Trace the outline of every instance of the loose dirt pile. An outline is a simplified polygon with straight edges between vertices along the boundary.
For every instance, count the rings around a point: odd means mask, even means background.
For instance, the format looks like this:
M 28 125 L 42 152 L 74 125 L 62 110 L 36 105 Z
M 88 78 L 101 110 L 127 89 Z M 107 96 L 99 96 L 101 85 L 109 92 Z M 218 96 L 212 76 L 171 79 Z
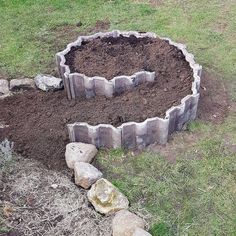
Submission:
M 127 121 L 132 120 L 141 121 L 149 116 L 159 115 L 158 105 L 161 101 L 166 102 L 161 98 L 156 99 L 155 94 L 152 98 L 152 89 L 143 85 L 138 87 L 135 91 L 110 99 L 102 97 L 98 97 L 88 100 L 81 100 L 67 101 L 66 94 L 62 91 L 51 93 L 45 93 L 38 91 L 32 91 L 12 96 L 0 101 L 0 127 L 5 124 L 10 126 L 5 128 L 0 128 L 0 140 L 7 138 L 15 143 L 14 149 L 23 156 L 40 160 L 50 169 L 62 169 L 66 168 L 64 159 L 65 145 L 69 142 L 66 124 L 77 121 L 86 121 L 91 124 L 104 123 L 110 123 L 116 125 L 123 121 Z M 227 100 L 227 95 L 221 82 L 208 74 L 204 73 L 201 84 L 202 88 L 198 112 L 198 117 L 207 121 L 222 121 L 227 113 L 228 105 Z M 153 103 L 147 103 L 146 101 L 152 101 L 153 98 Z

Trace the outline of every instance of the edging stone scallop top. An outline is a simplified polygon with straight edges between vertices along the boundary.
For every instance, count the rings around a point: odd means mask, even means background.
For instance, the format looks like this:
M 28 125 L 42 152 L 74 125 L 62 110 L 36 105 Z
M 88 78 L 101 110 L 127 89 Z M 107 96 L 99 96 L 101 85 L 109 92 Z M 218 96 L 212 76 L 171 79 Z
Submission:
M 194 62 L 194 56 L 190 53 L 187 52 L 185 45 L 174 42 L 168 38 L 160 38 L 168 41 L 170 45 L 174 46 L 181 50 L 190 66 L 192 68 L 194 80 L 191 89 L 192 93 L 184 97 L 181 101 L 180 105 L 172 107 L 166 111 L 165 119 L 157 117 L 149 118 L 140 123 L 136 122 L 130 122 L 124 123 L 117 128 L 109 124 L 101 124 L 93 126 L 83 122 L 79 122 L 72 124 L 68 124 L 69 137 L 72 142 L 80 142 L 91 143 L 98 147 L 103 147 L 112 148 L 123 147 L 129 149 L 139 147 L 144 147 L 150 144 L 155 143 L 165 144 L 168 140 L 169 135 L 175 131 L 181 130 L 184 124 L 189 121 L 195 119 L 198 105 L 200 83 L 200 79 L 202 71 L 202 66 Z M 123 32 L 115 30 L 111 32 L 94 34 L 89 36 L 81 36 L 74 42 L 68 45 L 64 51 L 57 53 L 57 62 L 60 73 L 63 79 L 69 100 L 78 96 L 84 96 L 88 98 L 98 95 L 104 95 L 110 98 L 115 92 L 120 93 L 146 81 L 150 82 L 154 80 L 155 74 L 151 72 L 138 72 L 131 76 L 122 76 L 116 77 L 109 81 L 102 77 L 88 77 L 82 74 L 76 73 L 70 74 L 70 69 L 65 63 L 65 55 L 70 51 L 73 46 L 81 45 L 82 41 L 90 41 L 99 37 L 118 37 L 121 35 L 127 37 L 133 35 L 137 37 L 145 37 L 156 38 L 157 36 L 153 33 L 141 33 L 134 31 Z

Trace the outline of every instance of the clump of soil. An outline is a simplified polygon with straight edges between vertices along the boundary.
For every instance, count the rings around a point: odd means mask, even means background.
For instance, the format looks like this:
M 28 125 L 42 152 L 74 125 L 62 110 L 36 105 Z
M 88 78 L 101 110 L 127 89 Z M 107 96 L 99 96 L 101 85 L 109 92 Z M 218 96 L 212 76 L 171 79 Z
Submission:
M 183 54 L 180 50 L 173 46 L 169 45 L 168 41 L 162 40 L 158 38 L 154 39 L 146 37 L 144 38 L 137 38 L 134 36 L 127 37 L 121 36 L 117 38 L 110 37 L 101 39 L 99 38 L 89 42 L 83 42 L 81 46 L 73 47 L 70 52 L 66 55 L 66 64 L 70 66 L 71 72 L 78 72 L 90 76 L 101 76 L 107 79 L 111 79 L 116 76 L 123 75 L 131 75 L 141 70 L 156 72 L 157 79 L 164 83 L 168 83 L 169 80 L 175 80 L 175 84 L 180 83 L 184 84 L 182 80 L 188 78 L 190 84 L 192 81 L 192 71 Z

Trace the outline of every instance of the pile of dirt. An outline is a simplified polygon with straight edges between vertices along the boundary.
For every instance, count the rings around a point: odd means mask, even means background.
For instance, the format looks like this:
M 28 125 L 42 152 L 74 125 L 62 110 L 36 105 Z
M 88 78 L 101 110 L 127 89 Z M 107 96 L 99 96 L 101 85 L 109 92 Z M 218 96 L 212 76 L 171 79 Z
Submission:
M 45 93 L 38 91 L 30 91 L 12 96 L 0 101 L 0 124 L 10 125 L 4 129 L 0 129 L 0 140 L 7 138 L 15 143 L 15 150 L 24 156 L 38 159 L 42 159 L 49 168 L 64 168 L 64 155 L 65 145 L 69 142 L 66 124 L 76 122 L 87 122 L 92 125 L 103 123 L 113 124 L 118 127 L 122 122 L 135 121 L 142 121 L 149 117 L 159 116 L 163 116 L 167 108 L 179 103 L 179 96 L 185 96 L 185 90 L 174 96 L 171 92 L 167 92 L 165 97 L 158 97 L 159 86 L 157 82 L 153 84 L 144 84 L 136 88 L 134 91 L 125 93 L 120 96 L 111 98 L 97 97 L 88 100 L 84 99 L 68 101 L 64 91 L 60 91 L 52 93 Z M 167 100 L 168 94 L 171 99 Z
M 53 93 L 45 93 L 38 91 L 31 91 L 9 97 L 0 101 L 0 127 L 4 125 L 10 125 L 4 129 L 0 128 L 0 141 L 7 138 L 15 143 L 14 147 L 16 151 L 26 157 L 33 158 L 40 160 L 50 169 L 65 169 L 64 153 L 66 144 L 69 142 L 66 124 L 78 121 L 85 121 L 91 124 L 104 123 L 109 123 L 114 125 L 118 125 L 122 122 L 131 121 L 129 120 L 141 121 L 148 117 L 164 114 L 165 110 L 163 107 L 162 113 L 156 108 L 160 108 L 160 104 L 164 103 L 171 107 L 173 102 L 166 103 L 165 98 L 158 97 L 155 91 L 155 87 L 159 88 L 158 81 L 151 86 L 151 84 L 138 86 L 136 90 L 110 99 L 103 97 L 98 97 L 88 100 L 75 100 L 71 101 L 67 100 L 64 90 Z M 204 73 L 202 81 L 202 86 L 198 114 L 201 119 L 208 121 L 215 117 L 216 121 L 223 120 L 227 112 L 228 103 L 226 101 L 227 96 L 220 82 L 213 76 Z M 170 95 L 172 92 L 164 92 Z M 214 115 L 218 112 L 217 117 Z
M 188 81 L 184 80 L 188 77 L 189 85 L 192 81 L 192 71 L 183 54 L 179 49 L 169 44 L 167 40 L 162 40 L 158 38 L 154 39 L 146 37 L 144 38 L 137 38 L 134 36 L 127 37 L 121 36 L 117 38 L 110 37 L 101 39 L 99 38 L 89 42 L 83 42 L 81 46 L 72 47 L 70 52 L 66 56 L 66 63 L 70 68 L 72 72 L 78 72 L 90 76 L 101 76 L 111 80 L 114 76 L 125 75 L 131 75 L 139 71 L 145 70 L 147 71 L 156 72 L 156 77 L 162 84 L 166 84 L 170 80 L 174 80 L 176 84 L 184 84 Z

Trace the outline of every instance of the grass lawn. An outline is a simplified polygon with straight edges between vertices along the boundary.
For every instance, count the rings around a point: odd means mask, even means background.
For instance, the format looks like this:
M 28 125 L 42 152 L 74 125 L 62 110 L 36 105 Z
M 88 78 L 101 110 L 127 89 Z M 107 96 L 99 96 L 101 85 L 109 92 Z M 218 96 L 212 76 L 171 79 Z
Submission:
M 18 78 L 22 76 L 33 77 L 38 73 L 53 73 L 55 66 L 54 55 L 81 32 L 93 28 L 98 20 L 110 21 L 110 29 L 152 31 L 161 36 L 167 36 L 178 42 L 187 44 L 188 50 L 194 54 L 198 63 L 203 65 L 205 69 L 211 70 L 218 74 L 224 81 L 229 90 L 231 102 L 236 101 L 236 0 L 165 0 L 159 2 L 155 8 L 147 1 L 103 0 L 92 1 L 86 0 L 0 0 L 0 78 Z M 236 116 L 235 111 L 230 113 L 228 117 L 223 124 L 218 125 L 197 121 L 190 124 L 187 131 L 176 136 L 176 141 L 183 136 L 196 136 L 187 148 L 175 153 L 177 161 L 173 163 L 168 162 L 162 155 L 146 152 L 134 157 L 131 152 L 127 153 L 121 150 L 101 151 L 97 162 L 108 178 L 128 196 L 133 210 L 138 211 L 146 215 L 150 224 L 150 232 L 156 236 L 179 235 L 236 235 Z M 82 23 L 82 27 L 75 27 L 78 22 Z M 5 230 L 4 226 L 0 227 L 0 232 Z

